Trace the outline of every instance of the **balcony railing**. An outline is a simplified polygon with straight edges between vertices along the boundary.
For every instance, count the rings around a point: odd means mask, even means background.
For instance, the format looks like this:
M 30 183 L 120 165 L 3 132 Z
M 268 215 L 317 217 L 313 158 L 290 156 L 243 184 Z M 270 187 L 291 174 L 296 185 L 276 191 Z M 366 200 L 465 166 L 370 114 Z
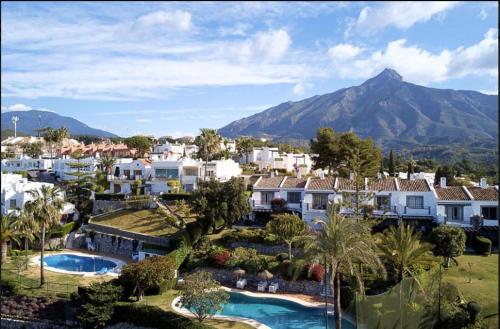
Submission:
M 431 207 L 429 206 L 421 208 L 409 208 L 408 206 L 404 206 L 403 213 L 405 215 L 425 216 L 430 216 L 431 214 Z

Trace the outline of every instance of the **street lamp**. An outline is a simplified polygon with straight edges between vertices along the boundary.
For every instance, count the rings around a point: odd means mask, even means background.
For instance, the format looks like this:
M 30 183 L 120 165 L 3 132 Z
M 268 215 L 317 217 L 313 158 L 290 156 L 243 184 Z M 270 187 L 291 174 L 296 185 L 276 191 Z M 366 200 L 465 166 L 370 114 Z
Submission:
M 14 137 L 17 137 L 17 121 L 19 121 L 19 117 L 17 116 L 13 116 L 11 119 L 12 122 L 14 126 Z

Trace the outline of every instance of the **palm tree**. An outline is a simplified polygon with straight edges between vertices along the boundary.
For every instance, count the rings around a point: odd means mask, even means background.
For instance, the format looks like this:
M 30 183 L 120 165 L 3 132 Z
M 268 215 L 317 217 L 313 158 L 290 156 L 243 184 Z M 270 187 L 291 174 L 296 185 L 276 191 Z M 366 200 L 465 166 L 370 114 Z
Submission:
M 420 232 L 414 234 L 413 229 L 410 225 L 401 224 L 397 228 L 392 226 L 383 233 L 377 235 L 378 241 L 378 248 L 382 254 L 382 257 L 392 263 L 395 267 L 397 272 L 396 283 L 401 281 L 406 274 L 415 277 L 412 269 L 416 266 L 421 265 L 429 265 L 435 260 L 431 253 L 433 245 L 420 241 L 421 236 Z
M 57 137 L 57 131 L 49 127 L 45 130 L 44 139 L 44 141 L 48 144 L 49 144 L 51 156 L 51 160 L 53 158 L 54 146 L 54 144 L 56 143 Z
M 333 286 L 334 298 L 334 306 L 335 324 L 337 329 L 341 329 L 341 319 L 342 315 L 341 308 L 340 293 L 341 273 L 346 272 L 352 275 L 356 278 L 361 293 L 364 293 L 364 287 L 360 264 L 366 264 L 370 271 L 381 274 L 385 279 L 386 275 L 386 271 L 376 252 L 376 246 L 371 237 L 369 228 L 364 224 L 344 217 L 336 212 L 334 205 L 330 205 L 328 211 L 328 221 L 318 220 L 314 222 L 322 224 L 323 229 L 318 230 L 309 240 L 306 245 L 307 256 L 313 264 L 319 264 L 326 263 L 327 268 L 330 275 L 329 285 Z
M 195 142 L 198 146 L 200 150 L 199 153 L 203 159 L 205 157 L 205 163 L 204 180 L 206 180 L 208 165 L 209 157 L 212 157 L 220 152 L 220 147 L 221 137 L 215 129 L 201 128 L 201 134 L 197 137 Z
M 2 264 L 7 258 L 8 242 L 13 240 L 17 242 L 17 236 L 15 231 L 14 224 L 16 218 L 15 216 L 15 212 L 12 212 L 7 215 L 2 215 L 1 218 L 0 241 L 1 241 L 0 264 Z
M 26 202 L 25 209 L 29 212 L 41 229 L 41 235 L 40 233 L 41 241 L 40 272 L 40 280 L 42 286 L 45 283 L 44 272 L 44 255 L 45 237 L 46 229 L 60 221 L 61 216 L 60 211 L 63 207 L 63 200 L 60 196 L 62 191 L 59 187 L 53 186 L 55 187 L 42 186 L 39 190 L 37 189 L 28 191 L 29 195 L 33 196 L 33 200 Z
M 116 163 L 116 159 L 110 156 L 106 155 L 100 159 L 100 162 L 101 170 L 105 170 L 108 175 L 110 175 L 114 164 Z
M 28 256 L 28 241 L 32 241 L 36 238 L 34 234 L 38 229 L 37 224 L 34 220 L 30 213 L 26 211 L 21 211 L 19 215 L 15 219 L 14 226 L 16 233 L 19 237 L 24 238 L 25 254 L 26 260 Z M 27 266 L 27 261 L 26 264 Z
M 61 127 L 55 131 L 55 141 L 58 147 L 58 152 L 60 155 L 61 151 L 62 145 L 65 139 L 70 137 L 69 130 L 65 127 Z

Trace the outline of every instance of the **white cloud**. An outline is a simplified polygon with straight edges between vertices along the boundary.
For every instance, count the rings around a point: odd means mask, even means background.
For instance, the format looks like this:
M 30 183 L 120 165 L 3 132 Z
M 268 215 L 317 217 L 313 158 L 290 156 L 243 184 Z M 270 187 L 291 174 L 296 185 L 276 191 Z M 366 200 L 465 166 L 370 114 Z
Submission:
M 481 20 L 485 20 L 488 16 L 488 12 L 483 8 L 482 8 L 478 16 L 479 16 Z
M 424 85 L 433 82 L 445 81 L 451 78 L 456 78 L 473 75 L 496 77 L 498 68 L 498 29 L 490 29 L 485 35 L 483 40 L 478 43 L 468 47 L 460 47 L 454 50 L 445 49 L 436 53 L 425 50 L 416 45 L 408 45 L 405 39 L 396 40 L 388 43 L 384 49 L 374 51 L 361 58 L 356 58 L 340 63 L 334 63 L 334 69 L 341 77 L 350 78 L 368 78 L 373 76 L 388 67 L 394 69 L 402 75 L 405 80 Z
M 305 82 L 299 82 L 292 88 L 292 92 L 296 95 L 302 95 L 307 89 L 311 89 L 313 86 L 313 84 Z
M 332 58 L 333 59 L 337 61 L 342 61 L 354 58 L 355 57 L 364 51 L 364 49 L 363 48 L 348 44 L 339 44 L 330 48 L 329 47 L 328 53 Z
M 29 111 L 33 109 L 31 107 L 24 104 L 23 104 L 17 103 L 19 104 L 15 104 L 8 107 L 8 111 Z
M 160 26 L 181 31 L 186 31 L 190 29 L 192 25 L 191 22 L 191 14 L 188 12 L 180 10 L 176 10 L 172 12 L 163 11 L 159 11 L 153 12 L 142 16 L 137 19 L 138 24 L 145 27 Z
M 477 90 L 480 92 L 487 95 L 498 95 L 498 89 L 496 90 Z
M 243 23 L 239 22 L 235 26 L 227 27 L 224 26 L 219 28 L 219 34 L 222 36 L 245 36 L 247 35 L 247 31 L 251 26 L 248 24 Z
M 152 119 L 142 118 L 138 119 L 137 119 L 134 121 L 141 123 L 153 122 L 152 121 Z
M 439 15 L 441 19 L 446 11 L 458 5 L 458 2 L 432 1 L 427 2 L 421 1 L 406 1 L 404 2 L 385 2 L 380 6 L 375 8 L 368 6 L 362 9 L 357 19 L 352 21 L 348 29 L 363 34 L 370 34 L 388 27 L 395 27 L 401 29 L 407 29 L 419 22 L 425 22 Z
M 221 49 L 223 52 L 228 51 L 236 55 L 239 60 L 245 62 L 258 60 L 269 61 L 276 61 L 285 55 L 292 43 L 292 39 L 286 30 L 282 29 L 277 30 L 271 30 L 264 32 L 259 32 L 242 42 L 238 42 L 229 44 Z

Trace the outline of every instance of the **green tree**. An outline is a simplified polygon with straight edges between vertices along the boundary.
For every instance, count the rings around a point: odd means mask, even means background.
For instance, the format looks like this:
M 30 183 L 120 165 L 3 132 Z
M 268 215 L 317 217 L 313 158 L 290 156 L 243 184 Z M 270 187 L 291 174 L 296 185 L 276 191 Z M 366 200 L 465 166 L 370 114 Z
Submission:
M 36 142 L 32 143 L 26 143 L 22 145 L 22 147 L 23 153 L 34 159 L 39 157 L 44 154 L 43 153 L 43 144 L 40 142 Z
M 34 220 L 31 214 L 25 210 L 22 210 L 16 218 L 14 223 L 14 227 L 16 234 L 20 237 L 24 239 L 25 254 L 25 258 L 28 259 L 28 242 L 35 240 L 35 233 L 38 229 L 37 224 Z
M 396 270 L 397 276 L 395 277 L 396 283 L 401 281 L 406 274 L 416 278 L 416 275 L 414 271 L 416 267 L 430 265 L 434 260 L 432 253 L 433 246 L 429 243 L 421 242 L 421 235 L 419 232 L 414 234 L 412 227 L 401 223 L 398 227 L 392 226 L 383 233 L 378 235 L 378 247 L 384 258 L 392 264 Z
M 111 319 L 113 313 L 114 303 L 119 300 L 122 292 L 122 286 L 116 286 L 109 282 L 98 283 L 94 282 L 87 287 L 80 287 L 77 294 L 73 294 L 71 297 L 74 304 L 77 305 L 77 310 L 76 319 L 80 321 L 84 328 L 93 328 L 91 329 L 103 328 Z
M 382 155 L 380 165 L 379 172 L 381 175 L 381 177 L 384 177 L 384 159 Z
M 7 257 L 8 243 L 12 240 L 17 241 L 17 235 L 15 230 L 15 226 L 16 216 L 14 212 L 9 213 L 11 214 L 1 216 L 0 239 L 1 245 L 0 260 L 0 264 L 3 264 Z
M 236 139 L 236 148 L 239 155 L 240 156 L 246 155 L 245 156 L 245 163 L 248 164 L 248 154 L 253 150 L 254 144 L 254 140 L 250 138 L 246 137 L 241 137 Z
M 124 142 L 130 150 L 131 149 L 136 149 L 138 157 L 144 157 L 145 153 L 150 152 L 152 144 L 150 139 L 145 136 L 137 135 L 139 136 L 133 136 L 125 139 Z
M 292 243 L 299 239 L 303 238 L 307 231 L 307 225 L 301 218 L 294 214 L 283 213 L 275 216 L 272 220 L 267 223 L 266 228 L 266 233 L 274 235 L 279 239 L 288 245 L 289 259 L 292 259 Z
M 121 275 L 126 281 L 134 284 L 137 295 L 137 300 L 140 301 L 144 298 L 144 292 L 149 288 L 157 287 L 162 283 L 168 280 L 173 280 L 176 268 L 173 259 L 169 257 L 159 256 L 153 256 L 145 259 L 137 263 L 129 263 L 123 267 Z
M 445 257 L 445 267 L 448 268 L 450 264 L 450 260 L 453 260 L 455 264 L 457 262 L 455 258 L 463 254 L 465 250 L 466 236 L 464 230 L 461 228 L 448 225 L 441 225 L 435 228 L 434 228 L 431 234 L 431 242 L 435 245 L 434 250 L 434 255 Z
M 316 139 L 310 141 L 310 145 L 311 153 L 315 155 L 311 158 L 314 162 L 313 169 L 324 169 L 328 168 L 328 172 L 330 173 L 334 172 L 339 169 L 342 163 L 342 155 L 339 149 L 339 144 L 337 135 L 334 132 L 332 128 L 319 128 L 317 131 Z
M 355 266 L 358 264 L 365 264 L 369 271 L 375 273 L 379 273 L 384 277 L 387 275 L 384 267 L 376 252 L 376 246 L 371 237 L 370 229 L 363 223 L 346 219 L 335 211 L 335 207 L 330 206 L 328 210 L 328 221 L 316 220 L 316 222 L 322 224 L 323 229 L 317 231 L 311 238 L 306 245 L 306 257 L 310 260 L 313 265 L 326 263 L 329 274 L 329 284 L 333 287 L 334 301 L 335 328 L 341 329 L 341 318 L 342 318 L 340 289 L 342 271 L 352 273 L 357 280 L 360 292 L 364 294 L 364 287 L 362 274 L 360 270 L 361 266 Z
M 452 165 L 444 165 L 438 167 L 435 174 L 434 184 L 439 186 L 441 177 L 445 177 L 447 185 L 454 185 L 455 183 L 455 171 Z
M 396 165 L 394 156 L 392 148 L 390 151 L 389 158 L 389 166 L 388 164 L 389 172 L 389 176 L 391 177 L 395 177 L 396 173 Z
M 205 230 L 211 229 L 216 231 L 228 226 L 232 225 L 244 216 L 248 214 L 251 210 L 248 198 L 245 194 L 246 188 L 243 178 L 233 178 L 226 182 L 221 182 L 213 180 L 199 183 L 197 189 L 192 195 L 192 207 L 194 212 L 199 214 L 201 223 L 203 224 Z
M 60 196 L 63 190 L 56 186 L 53 187 L 43 186 L 41 188 L 28 191 L 28 193 L 32 198 L 32 200 L 25 202 L 25 210 L 30 214 L 41 230 L 40 235 L 41 244 L 40 267 L 40 280 L 42 286 L 45 283 L 44 270 L 44 252 L 46 228 L 59 223 L 61 216 L 60 212 L 63 207 L 63 201 Z
M 62 143 L 63 145 L 64 139 L 66 139 L 70 137 L 70 135 L 69 130 L 65 127 L 61 127 L 56 130 L 55 131 L 55 142 L 57 146 L 59 155 L 61 153 Z
M 68 163 L 66 164 L 71 170 L 70 172 L 66 172 L 67 175 L 75 177 L 65 182 L 68 194 L 67 197 L 69 201 L 75 203 L 75 208 L 81 213 L 90 212 L 90 206 L 92 205 L 92 201 L 90 200 L 91 190 L 93 186 L 92 177 L 95 174 L 89 170 L 93 165 L 82 161 L 85 157 L 81 151 L 76 151 L 70 156 L 77 161 Z
M 229 300 L 229 293 L 221 288 L 219 283 L 214 279 L 211 273 L 203 271 L 198 271 L 186 276 L 182 288 L 180 301 L 182 305 L 193 313 L 200 323 L 208 317 L 223 309 L 223 304 L 226 304 Z
M 202 128 L 200 135 L 196 137 L 194 142 L 199 148 L 197 156 L 201 159 L 205 159 L 204 181 L 206 180 L 208 165 L 209 160 L 220 159 L 221 155 L 221 148 L 220 144 L 223 138 L 214 129 Z
M 407 179 L 409 180 L 411 176 L 414 172 L 414 168 L 416 164 L 414 160 L 413 159 L 409 159 L 407 163 Z
M 51 156 L 51 160 L 54 156 L 54 152 L 55 146 L 57 142 L 58 137 L 57 135 L 57 131 L 53 129 L 50 127 L 48 127 L 45 131 L 43 138 L 44 138 L 45 143 L 49 145 L 50 152 Z
M 110 156 L 106 155 L 99 160 L 99 162 L 101 171 L 106 172 L 107 175 L 111 175 L 113 166 L 115 165 L 116 161 L 116 159 Z
M 181 183 L 179 179 L 168 179 L 167 184 L 170 188 L 170 190 L 174 191 L 174 193 L 178 193 L 181 189 Z

